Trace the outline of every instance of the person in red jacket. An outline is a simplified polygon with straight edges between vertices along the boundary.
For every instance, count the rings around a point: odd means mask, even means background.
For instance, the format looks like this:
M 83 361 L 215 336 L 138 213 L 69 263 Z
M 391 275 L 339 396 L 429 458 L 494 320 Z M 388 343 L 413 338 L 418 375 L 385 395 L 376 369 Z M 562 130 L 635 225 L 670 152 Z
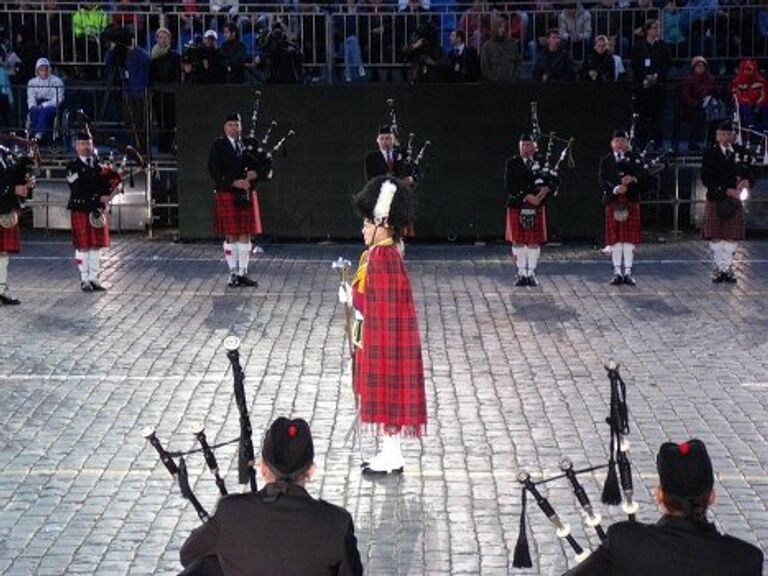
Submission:
M 682 118 L 690 124 L 690 133 L 688 149 L 691 153 L 700 151 L 700 145 L 706 121 L 705 108 L 711 101 L 719 96 L 719 89 L 717 81 L 710 72 L 707 60 L 701 56 L 695 56 L 691 63 L 691 70 L 681 83 L 680 88 L 680 99 Z
M 738 71 L 731 83 L 731 89 L 739 108 L 739 112 L 742 125 L 749 127 L 761 132 L 768 129 L 768 88 L 765 78 L 759 73 L 757 62 L 750 58 L 745 58 L 740 62 Z
M 381 176 L 373 179 L 353 198 L 354 208 L 364 218 L 362 232 L 367 248 L 362 255 L 348 295 L 354 305 L 357 321 L 355 329 L 354 388 L 359 397 L 360 421 L 382 435 L 381 451 L 362 465 L 364 474 L 378 474 L 403 473 L 404 460 L 401 450 L 401 436 L 421 436 L 427 423 L 424 375 L 420 337 L 410 280 L 397 244 L 406 225 L 413 220 L 414 194 L 404 181 L 392 177 Z

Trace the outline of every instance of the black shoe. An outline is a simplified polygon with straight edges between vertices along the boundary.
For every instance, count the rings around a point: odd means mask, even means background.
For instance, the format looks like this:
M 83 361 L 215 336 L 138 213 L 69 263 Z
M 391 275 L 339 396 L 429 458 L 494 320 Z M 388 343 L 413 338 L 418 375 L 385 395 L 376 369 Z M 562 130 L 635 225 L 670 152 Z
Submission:
M 102 292 L 106 291 L 106 288 L 101 285 L 96 281 L 91 281 L 90 284 L 93 292 Z
M 528 284 L 528 278 L 524 276 L 518 275 L 516 280 L 514 284 L 514 286 L 518 287 L 527 286 Z
M 15 305 L 19 305 L 21 301 L 17 299 L 9 296 L 6 294 L 0 294 L 0 305 L 6 306 Z
M 240 275 L 237 279 L 239 286 L 250 287 L 258 287 L 259 285 L 257 281 L 249 278 L 245 275 Z
M 527 286 L 533 287 L 537 287 L 540 285 L 534 275 L 532 275 L 527 278 Z
M 717 284 L 721 283 L 725 281 L 726 275 L 724 272 L 717 272 L 713 275 L 712 280 L 712 282 Z
M 610 280 L 609 285 L 615 286 L 624 284 L 624 277 L 620 274 L 615 274 L 611 281 Z
M 240 287 L 239 278 L 236 274 L 231 274 L 227 284 L 228 287 Z
M 375 470 L 371 468 L 366 465 L 362 466 L 362 474 L 365 476 L 384 476 L 392 474 L 393 475 L 399 475 L 403 473 L 404 469 L 402 466 L 398 468 L 389 470 Z
M 623 283 L 626 285 L 632 286 L 636 286 L 636 282 L 633 277 L 629 274 L 625 274 L 623 278 Z
M 85 281 L 81 281 L 81 290 L 84 292 L 93 292 L 94 290 L 93 285 L 89 282 Z
M 733 271 L 729 271 L 725 273 L 723 273 L 725 282 L 731 284 L 735 284 L 737 283 L 737 279 Z

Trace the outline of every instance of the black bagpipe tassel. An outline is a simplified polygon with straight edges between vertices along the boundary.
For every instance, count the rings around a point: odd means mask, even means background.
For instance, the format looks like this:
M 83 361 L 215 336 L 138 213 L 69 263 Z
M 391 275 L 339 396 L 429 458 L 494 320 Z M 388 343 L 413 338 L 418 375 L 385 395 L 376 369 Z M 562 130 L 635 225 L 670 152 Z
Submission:
M 522 488 L 522 500 L 519 533 L 516 545 L 514 550 L 513 563 L 513 568 L 531 568 L 533 565 L 526 532 L 526 496 L 527 488 Z
M 602 503 L 609 505 L 619 505 L 622 501 L 616 469 L 616 462 L 612 457 L 608 464 L 608 473 L 603 488 L 601 499 Z

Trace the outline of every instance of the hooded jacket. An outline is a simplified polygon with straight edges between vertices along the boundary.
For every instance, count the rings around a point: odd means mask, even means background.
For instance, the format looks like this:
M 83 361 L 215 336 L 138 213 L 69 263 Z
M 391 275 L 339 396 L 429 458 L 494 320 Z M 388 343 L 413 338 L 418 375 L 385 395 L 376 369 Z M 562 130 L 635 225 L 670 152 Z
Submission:
M 36 63 L 35 70 L 35 77 L 29 80 L 27 84 L 27 97 L 28 107 L 41 106 L 45 107 L 58 106 L 63 102 L 64 96 L 64 82 L 57 76 L 51 73 L 44 79 L 36 75 L 41 66 L 47 66 L 51 68 L 50 61 L 45 58 L 39 58 Z

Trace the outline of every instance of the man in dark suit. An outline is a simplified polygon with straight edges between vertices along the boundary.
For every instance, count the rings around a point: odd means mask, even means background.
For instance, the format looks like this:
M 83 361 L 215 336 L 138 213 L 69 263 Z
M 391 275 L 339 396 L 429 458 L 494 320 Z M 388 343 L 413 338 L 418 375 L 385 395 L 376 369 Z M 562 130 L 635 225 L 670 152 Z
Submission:
M 546 199 L 551 191 L 549 187 L 542 184 L 537 184 L 537 176 L 536 172 L 539 168 L 539 162 L 536 157 L 537 145 L 533 137 L 528 134 L 522 134 L 519 143 L 519 154 L 508 159 L 505 168 L 505 188 L 508 195 L 505 239 L 512 244 L 512 253 L 515 258 L 517 267 L 517 278 L 514 286 L 539 286 L 535 274 L 542 244 L 547 242 L 546 208 Z
M 270 427 L 263 442 L 260 472 L 268 484 L 259 492 L 225 496 L 220 500 L 216 513 L 202 526 L 193 531 L 180 550 L 181 562 L 185 569 L 180 576 L 355 576 L 363 573 L 351 516 L 344 509 L 311 497 L 304 487 L 314 472 L 314 447 L 308 424 L 304 420 L 279 417 Z
M 638 145 L 645 146 L 649 140 L 654 139 L 657 146 L 661 146 L 662 134 L 662 117 L 665 100 L 665 89 L 664 84 L 672 64 L 671 54 L 668 46 L 660 37 L 661 28 L 659 20 L 651 19 L 646 21 L 643 27 L 644 37 L 636 41 L 631 54 L 631 66 L 634 82 L 633 96 L 635 111 L 638 115 L 637 137 Z
M 450 63 L 450 79 L 454 82 L 477 82 L 480 78 L 480 59 L 476 49 L 465 45 L 465 34 L 462 30 L 456 29 L 451 32 L 450 36 L 451 48 L 448 52 L 448 56 Z
M 395 146 L 392 128 L 388 125 L 382 125 L 379 129 L 379 133 L 377 139 L 378 150 L 369 152 L 365 158 L 365 173 L 366 181 L 369 181 L 378 176 L 388 175 L 403 179 L 409 184 L 413 183 L 411 176 L 411 171 L 401 150 Z
M 710 242 L 716 270 L 712 279 L 714 283 L 737 283 L 732 266 L 738 240 L 743 240 L 745 224 L 742 192 L 749 189 L 753 175 L 745 148 L 734 143 L 735 135 L 731 122 L 723 122 L 716 131 L 716 144 L 705 152 L 702 162 L 702 181 L 707 190 L 702 237 Z
M 259 283 L 247 277 L 252 235 L 261 235 L 262 227 L 257 192 L 252 188 L 259 175 L 255 171 L 246 169 L 241 138 L 241 123 L 239 114 L 228 114 L 224 124 L 224 135 L 214 141 L 209 155 L 208 170 L 215 187 L 215 202 L 214 229 L 217 234 L 225 236 L 223 248 L 230 275 L 228 286 L 233 287 L 243 286 L 256 287 Z
M 763 554 L 758 548 L 734 537 L 723 535 L 707 520 L 707 509 L 715 500 L 713 468 L 705 446 L 699 439 L 678 444 L 667 442 L 662 445 L 656 457 L 660 483 L 656 491 L 656 499 L 665 515 L 654 525 L 645 525 L 638 522 L 621 522 L 610 527 L 607 534 L 607 540 L 580 565 L 565 574 L 569 576 L 649 576 L 758 576 L 762 574 Z
M 635 246 L 641 242 L 641 231 L 640 194 L 652 185 L 653 181 L 640 156 L 629 148 L 629 136 L 626 131 L 618 130 L 613 133 L 611 144 L 611 153 L 602 158 L 599 167 L 599 183 L 605 211 L 605 245 L 611 247 L 614 275 L 609 284 L 635 286 L 636 282 L 632 275 L 632 270 Z

